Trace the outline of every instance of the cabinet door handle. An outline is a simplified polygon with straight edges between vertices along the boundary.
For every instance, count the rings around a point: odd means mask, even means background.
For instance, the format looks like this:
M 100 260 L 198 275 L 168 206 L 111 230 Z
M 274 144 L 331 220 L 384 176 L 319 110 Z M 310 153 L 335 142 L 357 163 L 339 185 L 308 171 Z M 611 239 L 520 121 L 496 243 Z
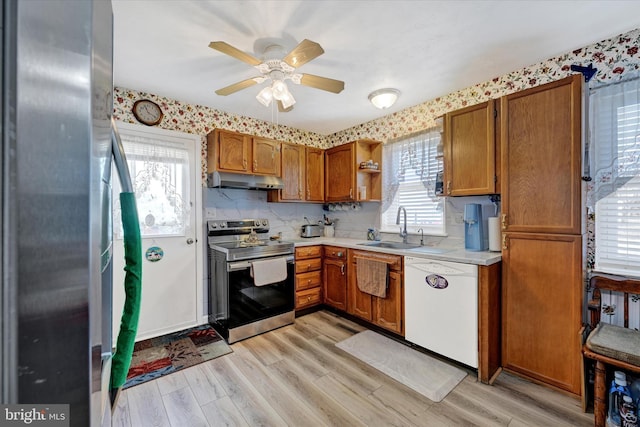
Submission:
M 507 214 L 502 214 L 502 218 L 501 222 L 502 230 L 507 230 Z
M 502 237 L 502 248 L 503 250 L 507 250 L 508 249 L 507 244 L 507 237 L 508 236 L 504 235 Z
M 258 163 L 257 160 L 254 160 L 253 165 L 253 170 L 256 171 L 257 171 L 258 167 Z
M 310 197 L 310 189 L 307 189 L 307 199 L 311 198 Z
M 353 188 L 350 188 L 349 197 L 350 199 L 353 198 Z
M 308 279 L 308 284 L 310 285 L 312 281 L 311 279 Z
M 247 169 L 247 160 L 245 159 L 243 159 L 243 168 L 246 169 Z
M 451 181 L 449 181 L 451 180 L 447 181 L 447 194 L 451 195 Z
M 345 275 L 345 271 L 344 269 L 345 265 L 343 263 L 340 267 L 341 271 L 341 275 L 345 276 L 343 275 Z
M 341 258 L 343 257 L 343 252 L 338 252 L 334 253 L 335 256 Z

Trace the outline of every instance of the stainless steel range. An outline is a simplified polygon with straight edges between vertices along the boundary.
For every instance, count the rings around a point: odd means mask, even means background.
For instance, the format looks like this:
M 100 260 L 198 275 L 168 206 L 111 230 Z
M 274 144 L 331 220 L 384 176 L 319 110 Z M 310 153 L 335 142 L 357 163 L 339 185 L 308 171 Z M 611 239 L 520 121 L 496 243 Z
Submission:
M 242 220 L 211 220 L 207 222 L 209 257 L 209 321 L 226 340 L 231 343 L 286 325 L 294 322 L 295 286 L 294 243 L 268 238 L 269 224 L 268 219 L 244 219 Z

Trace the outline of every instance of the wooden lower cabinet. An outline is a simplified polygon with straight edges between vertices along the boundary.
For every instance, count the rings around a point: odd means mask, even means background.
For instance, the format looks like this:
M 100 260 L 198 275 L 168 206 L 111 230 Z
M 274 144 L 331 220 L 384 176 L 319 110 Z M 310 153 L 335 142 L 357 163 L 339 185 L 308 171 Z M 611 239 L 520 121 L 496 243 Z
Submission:
M 306 246 L 304 247 L 299 247 L 295 249 L 296 290 L 295 309 L 298 310 L 311 307 L 322 303 L 322 246 Z
M 582 300 L 583 290 L 581 253 L 582 249 L 581 235 L 555 235 L 531 233 L 505 233 L 505 247 L 502 254 L 503 262 L 503 293 L 502 310 L 503 314 L 502 357 L 504 369 L 515 372 L 577 395 L 581 395 L 581 354 Z
M 347 312 L 400 335 L 404 335 L 404 316 L 403 309 L 404 305 L 403 266 L 403 257 L 401 256 L 361 250 L 349 250 L 348 299 L 349 303 Z M 389 268 L 388 285 L 386 298 L 380 298 L 360 291 L 357 285 L 358 258 L 372 259 L 387 263 Z
M 495 379 L 501 370 L 502 365 L 501 352 L 502 315 L 501 310 L 501 262 L 486 266 L 480 265 L 478 271 L 478 379 L 485 384 L 491 384 Z
M 324 292 L 324 302 L 328 305 L 340 310 L 347 311 L 347 249 L 345 248 L 330 246 L 324 246 L 323 270 Z

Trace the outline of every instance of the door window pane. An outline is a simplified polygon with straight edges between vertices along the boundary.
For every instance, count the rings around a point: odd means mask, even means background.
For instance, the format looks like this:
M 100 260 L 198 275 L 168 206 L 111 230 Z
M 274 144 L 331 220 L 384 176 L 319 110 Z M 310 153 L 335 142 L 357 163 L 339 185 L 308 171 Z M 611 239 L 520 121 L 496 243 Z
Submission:
M 158 141 L 136 136 L 122 135 L 122 139 L 135 193 L 141 232 L 142 237 L 177 236 L 184 236 L 191 227 L 189 198 L 190 190 L 188 152 L 181 144 L 168 141 Z M 120 206 L 118 198 L 114 198 L 114 237 L 122 238 L 122 227 L 120 217 Z M 114 181 L 114 193 L 119 194 L 121 190 L 117 177 Z

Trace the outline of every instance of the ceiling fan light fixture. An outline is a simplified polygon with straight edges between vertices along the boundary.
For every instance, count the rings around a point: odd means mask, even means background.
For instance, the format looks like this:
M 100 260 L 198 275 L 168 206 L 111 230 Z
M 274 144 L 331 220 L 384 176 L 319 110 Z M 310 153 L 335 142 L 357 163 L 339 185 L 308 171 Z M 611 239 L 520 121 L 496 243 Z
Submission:
M 287 109 L 295 104 L 296 102 L 292 94 L 287 90 L 286 93 L 280 100 L 284 109 Z
M 368 98 L 371 103 L 376 107 L 380 109 L 385 109 L 391 107 L 396 101 L 401 91 L 391 88 L 383 88 L 375 91 L 369 94 Z
M 272 88 L 273 96 L 276 100 L 282 100 L 289 92 L 287 87 L 285 83 L 281 80 L 274 80 L 271 87 Z
M 273 91 L 271 87 L 272 86 L 267 86 L 261 90 L 256 97 L 257 100 L 266 107 L 268 107 L 272 101 L 273 97 Z

